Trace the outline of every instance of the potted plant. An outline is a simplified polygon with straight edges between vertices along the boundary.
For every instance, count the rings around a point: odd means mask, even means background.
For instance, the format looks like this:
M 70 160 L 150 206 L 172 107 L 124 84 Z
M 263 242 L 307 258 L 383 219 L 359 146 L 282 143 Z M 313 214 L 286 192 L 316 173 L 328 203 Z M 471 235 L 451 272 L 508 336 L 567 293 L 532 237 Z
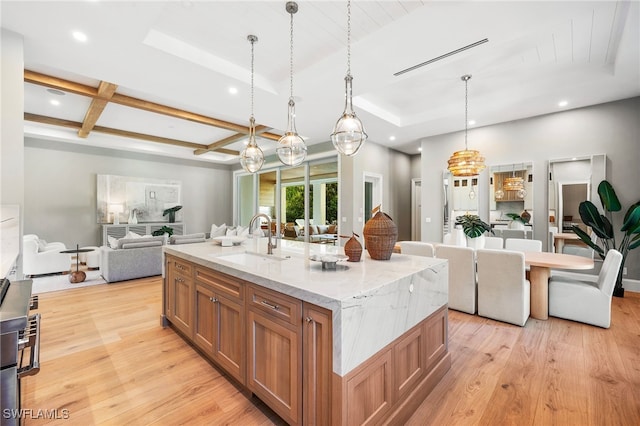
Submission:
M 464 233 L 467 238 L 467 246 L 477 249 L 484 248 L 484 232 L 493 232 L 490 225 L 480 219 L 478 215 L 465 214 L 456 218 L 456 225 L 461 225 Z
M 584 224 L 593 230 L 602 246 L 592 241 L 590 236 L 576 225 L 572 225 L 573 230 L 581 240 L 598 253 L 603 260 L 609 249 L 617 249 L 623 256 L 613 293 L 613 296 L 624 297 L 624 289 L 622 285 L 622 281 L 625 262 L 629 251 L 640 246 L 640 200 L 629 207 L 624 217 L 623 224 L 620 230 L 622 234 L 622 241 L 617 244 L 614 228 L 612 224 L 612 212 L 621 211 L 621 204 L 611 184 L 604 179 L 598 186 L 598 192 L 605 214 L 601 214 L 593 203 L 587 200 L 580 203 L 579 208 L 579 213 Z
M 172 236 L 173 232 L 173 228 L 165 226 L 160 227 L 162 228 L 156 230 L 152 232 L 152 236 L 160 236 L 166 233 L 170 237 Z

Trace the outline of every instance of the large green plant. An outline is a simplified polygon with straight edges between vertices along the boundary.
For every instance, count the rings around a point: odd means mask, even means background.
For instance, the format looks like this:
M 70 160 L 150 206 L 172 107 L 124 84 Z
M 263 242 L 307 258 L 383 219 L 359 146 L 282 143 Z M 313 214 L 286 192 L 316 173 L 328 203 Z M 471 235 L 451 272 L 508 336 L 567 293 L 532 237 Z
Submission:
M 493 233 L 490 225 L 485 222 L 481 220 L 479 216 L 475 215 L 466 214 L 461 216 L 456 217 L 456 225 L 461 225 L 466 236 L 470 238 L 474 238 L 478 237 L 482 235 L 487 231 Z
M 622 207 L 613 187 L 608 181 L 604 180 L 598 185 L 598 192 L 605 214 L 601 214 L 595 205 L 589 201 L 582 201 L 579 206 L 579 213 L 584 224 L 590 227 L 598 238 L 598 244 L 594 243 L 589 235 L 576 225 L 571 226 L 573 230 L 583 242 L 596 251 L 603 260 L 609 249 L 617 249 L 623 256 L 622 262 L 615 286 L 614 294 L 622 294 L 622 279 L 625 262 L 629 251 L 640 246 L 640 200 L 630 206 L 625 215 L 620 232 L 622 232 L 622 241 L 617 245 L 615 232 L 612 222 L 612 212 L 620 211 Z

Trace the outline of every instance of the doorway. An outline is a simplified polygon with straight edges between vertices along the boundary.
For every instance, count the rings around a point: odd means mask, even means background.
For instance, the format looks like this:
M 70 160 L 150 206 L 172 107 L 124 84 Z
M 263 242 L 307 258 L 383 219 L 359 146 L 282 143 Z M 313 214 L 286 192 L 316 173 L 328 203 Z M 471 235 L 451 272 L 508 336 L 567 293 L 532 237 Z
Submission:
M 422 203 L 421 198 L 421 179 L 412 179 L 412 190 L 411 207 L 412 211 L 411 218 L 411 237 L 412 241 L 421 241 L 421 207 Z
M 372 211 L 375 207 L 380 206 L 382 211 L 382 182 L 383 178 L 382 175 L 370 172 L 364 172 L 364 186 L 363 190 L 364 198 L 363 202 L 364 210 L 363 214 L 364 222 L 365 224 L 372 216 Z

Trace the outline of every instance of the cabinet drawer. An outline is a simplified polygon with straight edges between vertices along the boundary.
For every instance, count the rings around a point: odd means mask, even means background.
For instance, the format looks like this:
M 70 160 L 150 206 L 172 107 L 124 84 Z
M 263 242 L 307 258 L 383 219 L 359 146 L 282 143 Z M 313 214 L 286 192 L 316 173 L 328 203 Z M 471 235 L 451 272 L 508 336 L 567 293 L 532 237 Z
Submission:
M 266 313 L 284 321 L 292 325 L 297 326 L 300 324 L 302 303 L 300 300 L 260 287 L 248 286 L 248 306 Z
M 186 276 L 191 277 L 193 268 L 189 262 L 174 257 L 170 257 L 169 266 L 171 268 L 177 273 Z
M 241 281 L 225 274 L 214 272 L 205 268 L 200 267 L 196 267 L 195 272 L 195 277 L 198 282 L 205 284 L 211 288 L 214 292 L 223 294 L 238 301 L 244 300 L 244 283 Z

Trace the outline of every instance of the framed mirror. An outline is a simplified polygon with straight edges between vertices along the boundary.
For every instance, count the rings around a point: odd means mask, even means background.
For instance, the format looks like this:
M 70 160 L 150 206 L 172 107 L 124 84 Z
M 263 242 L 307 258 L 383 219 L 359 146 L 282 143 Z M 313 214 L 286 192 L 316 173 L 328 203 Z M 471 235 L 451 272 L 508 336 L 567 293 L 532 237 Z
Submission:
M 450 172 L 444 170 L 443 175 L 443 235 L 451 232 L 455 224 L 455 217 L 466 214 L 478 214 L 478 176 L 468 177 L 458 177 L 452 176 Z
M 491 166 L 489 181 L 489 203 L 490 211 L 489 220 L 495 235 L 507 237 L 533 238 L 533 216 L 534 196 L 533 183 L 534 175 L 532 162 L 518 163 Z M 501 235 L 503 230 L 516 230 L 520 232 L 516 235 L 510 235 L 509 232 L 504 232 L 508 235 Z M 522 221 L 511 219 L 508 214 L 516 214 L 521 217 Z

